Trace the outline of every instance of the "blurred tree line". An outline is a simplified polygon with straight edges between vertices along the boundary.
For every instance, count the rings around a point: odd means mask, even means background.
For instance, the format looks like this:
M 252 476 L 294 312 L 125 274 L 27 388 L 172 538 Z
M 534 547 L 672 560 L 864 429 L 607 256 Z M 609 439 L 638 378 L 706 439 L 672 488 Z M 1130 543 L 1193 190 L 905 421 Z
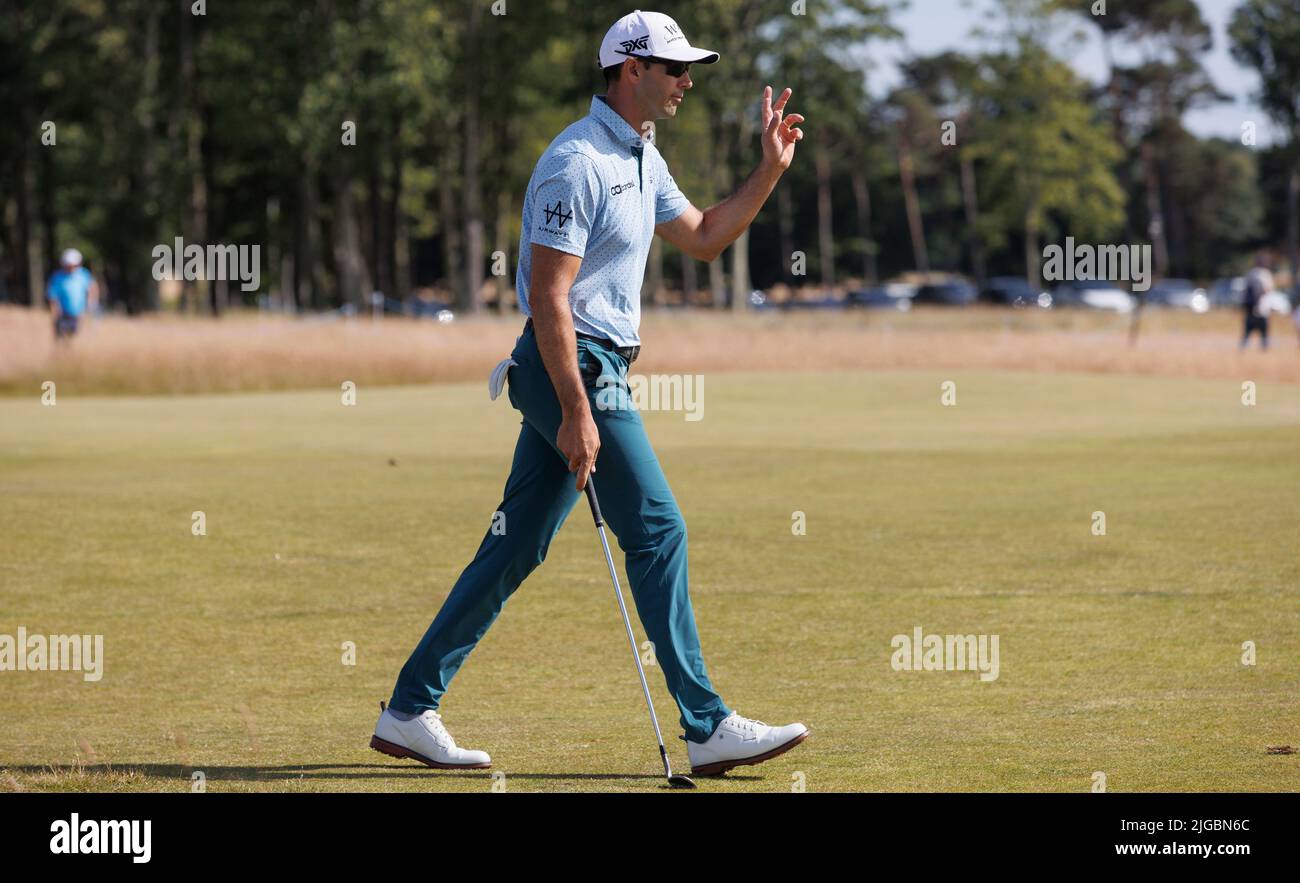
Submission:
M 630 7 L 603 0 L 4 0 L 0 19 L 0 299 L 35 303 L 62 247 L 80 247 L 116 302 L 133 312 L 160 308 L 151 250 L 180 236 L 187 243 L 260 244 L 263 293 L 284 310 L 363 306 L 374 289 L 401 300 L 418 287 L 438 286 L 466 312 L 511 301 L 523 193 L 539 153 L 605 89 L 594 58 L 605 30 Z M 794 88 L 791 107 L 809 118 L 798 158 L 753 226 L 719 260 L 703 265 L 656 238 L 646 275 L 647 303 L 679 289 L 692 301 L 742 308 L 752 286 L 873 282 L 910 269 L 1037 277 L 1043 245 L 1064 239 L 1151 243 L 1159 274 L 1205 279 L 1242 270 L 1257 245 L 1279 246 L 1295 266 L 1300 172 L 1300 0 L 1242 0 L 1230 24 L 1233 56 L 1261 74 L 1260 104 L 1285 137 L 1273 146 L 1195 137 L 1182 126 L 1186 112 L 1224 99 L 1201 66 L 1212 37 L 1194 0 L 1110 3 L 1105 16 L 1093 15 L 1095 0 L 989 0 L 970 52 L 904 57 L 901 81 L 882 95 L 876 50 L 899 40 L 888 3 L 865 0 L 669 0 L 655 7 L 677 18 L 693 42 L 720 51 L 721 63 L 692 69 L 695 85 L 676 120 L 660 125 L 657 141 L 684 192 L 702 209 L 727 196 L 757 162 L 756 126 L 762 85 Z M 1099 32 L 1111 63 L 1107 83 L 1091 87 L 1051 50 L 1091 27 Z M 243 292 L 199 280 L 182 285 L 181 310 L 220 312 Z M 791 255 L 806 254 L 806 279 Z

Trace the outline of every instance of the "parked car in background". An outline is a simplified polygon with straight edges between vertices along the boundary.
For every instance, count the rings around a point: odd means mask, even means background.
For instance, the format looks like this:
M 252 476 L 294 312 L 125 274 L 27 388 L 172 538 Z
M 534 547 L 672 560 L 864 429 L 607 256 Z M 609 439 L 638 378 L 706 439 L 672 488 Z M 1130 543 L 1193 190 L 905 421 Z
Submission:
M 1045 291 L 1031 287 L 1023 277 L 993 277 L 986 282 L 979 292 L 979 300 L 991 303 L 1007 305 L 1017 308 L 1050 308 L 1053 302 L 1051 294 Z
M 904 283 L 891 283 L 848 292 L 845 306 L 857 308 L 890 309 L 906 311 L 911 309 L 913 297 L 917 290 L 916 286 Z
M 820 298 L 806 299 L 794 299 L 786 301 L 780 305 L 783 309 L 792 310 L 839 310 L 845 308 L 846 302 L 842 299 L 831 296 L 824 296 Z
M 793 299 L 782 301 L 775 301 L 768 297 L 766 293 L 756 289 L 751 292 L 749 300 L 752 307 L 757 310 L 832 310 L 841 309 L 846 306 L 845 301 L 830 296 L 813 299 Z
M 1111 282 L 1101 281 L 1075 281 L 1060 283 L 1052 293 L 1054 306 L 1071 306 L 1107 310 L 1123 313 L 1131 312 L 1134 308 L 1134 300 L 1132 296 Z
M 443 323 L 454 322 L 455 315 L 452 305 L 442 302 L 413 296 L 403 300 L 381 295 L 383 313 L 401 315 L 417 318 L 431 318 Z
M 954 280 L 945 282 L 924 285 L 919 288 L 911 301 L 915 304 L 937 304 L 955 306 L 964 306 L 977 300 L 978 293 L 974 286 L 966 282 Z
M 1240 307 L 1244 300 L 1247 282 L 1244 276 L 1219 278 L 1211 285 L 1208 291 L 1208 295 L 1212 305 L 1218 307 Z
M 1185 279 L 1162 279 L 1153 285 L 1143 296 L 1144 305 L 1162 307 L 1189 309 L 1199 313 L 1207 312 L 1212 304 L 1206 290 Z

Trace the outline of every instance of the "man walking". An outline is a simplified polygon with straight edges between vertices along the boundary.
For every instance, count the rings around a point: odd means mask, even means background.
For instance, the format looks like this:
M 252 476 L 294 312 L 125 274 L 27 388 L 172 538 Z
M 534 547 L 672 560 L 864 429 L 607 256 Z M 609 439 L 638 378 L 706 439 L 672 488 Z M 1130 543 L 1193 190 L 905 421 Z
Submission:
M 1257 256 L 1255 267 L 1247 274 L 1245 294 L 1243 300 L 1243 333 L 1238 349 L 1245 350 L 1252 333 L 1259 332 L 1262 350 L 1267 350 L 1269 326 L 1270 296 L 1274 289 L 1273 277 L 1269 267 L 1270 260 L 1262 252 Z
M 1293 324 L 1297 333 L 1298 343 L 1300 343 L 1300 284 L 1293 288 L 1295 304 L 1292 314 L 1292 318 Z
M 552 540 L 585 488 L 589 474 L 600 472 L 600 508 L 619 541 L 638 613 L 679 712 L 693 774 L 709 775 L 769 759 L 794 747 L 809 735 L 802 723 L 776 727 L 742 717 L 722 702 L 706 672 L 688 590 L 687 537 L 684 520 L 630 398 L 626 374 L 639 352 L 640 291 L 651 241 L 656 233 L 699 260 L 713 260 L 749 225 L 794 157 L 802 115 L 783 115 L 789 88 L 773 104 L 770 86 L 762 94 L 762 160 L 742 186 L 723 202 L 702 213 L 679 191 L 653 141 L 654 120 L 673 117 L 691 87 L 691 64 L 713 64 L 718 53 L 691 47 L 678 25 L 666 15 L 638 10 L 618 20 L 605 36 L 599 55 L 609 94 L 592 98 L 589 115 L 565 129 L 539 158 L 525 197 L 516 286 L 522 313 L 529 317 L 512 353 L 493 373 L 490 389 L 494 399 L 508 377 L 510 402 L 524 417 L 500 508 L 505 531 L 489 531 L 399 676 L 389 704 L 381 713 L 370 747 L 440 768 L 487 768 L 489 754 L 457 747 L 436 710 L 449 682 L 520 583 L 541 563 Z
M 82 255 L 77 249 L 66 249 L 61 256 L 61 269 L 53 273 L 47 283 L 47 296 L 54 318 L 54 332 L 56 340 L 67 340 L 78 331 L 79 317 L 89 308 L 93 309 L 98 297 L 98 287 L 93 276 L 82 264 Z

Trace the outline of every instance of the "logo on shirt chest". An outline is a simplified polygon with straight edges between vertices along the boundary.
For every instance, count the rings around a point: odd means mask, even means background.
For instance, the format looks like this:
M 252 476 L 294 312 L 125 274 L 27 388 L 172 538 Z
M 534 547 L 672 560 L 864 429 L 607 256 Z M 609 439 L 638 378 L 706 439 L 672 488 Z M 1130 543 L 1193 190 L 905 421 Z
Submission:
M 636 187 L 636 184 L 633 180 L 626 183 L 612 186 L 610 190 L 612 196 L 617 196 Z
M 559 229 L 563 229 L 565 223 L 573 218 L 573 214 L 572 210 L 565 212 L 562 201 L 557 200 L 554 206 L 547 205 L 544 209 L 545 219 L 546 226 L 555 226 Z

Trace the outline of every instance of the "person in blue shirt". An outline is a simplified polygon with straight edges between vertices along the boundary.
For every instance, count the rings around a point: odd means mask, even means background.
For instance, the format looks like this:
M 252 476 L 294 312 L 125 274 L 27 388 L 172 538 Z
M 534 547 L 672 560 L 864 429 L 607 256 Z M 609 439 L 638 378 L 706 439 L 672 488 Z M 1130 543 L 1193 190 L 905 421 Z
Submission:
M 693 774 L 710 775 L 777 756 L 802 742 L 810 731 L 800 722 L 776 727 L 741 716 L 725 704 L 707 676 L 689 593 L 686 524 L 630 397 L 627 371 L 639 353 L 640 293 L 651 242 L 656 233 L 698 260 L 713 261 L 748 227 L 793 159 L 803 115 L 783 112 L 792 90 L 786 89 L 774 102 L 768 86 L 761 107 L 761 160 L 736 193 L 704 212 L 680 192 L 654 142 L 654 120 L 674 118 L 692 84 L 690 66 L 718 62 L 718 53 L 692 47 L 676 22 L 661 13 L 636 11 L 618 20 L 605 36 L 599 55 L 609 94 L 592 96 L 589 114 L 559 133 L 538 161 L 525 194 L 516 284 L 521 310 L 529 319 L 511 355 L 492 372 L 490 395 L 495 399 L 508 378 L 510 402 L 523 416 L 512 467 L 493 525 L 398 677 L 390 702 L 382 708 L 370 746 L 390 756 L 413 759 L 436 768 L 488 768 L 489 754 L 456 746 L 437 710 L 450 681 L 520 583 L 541 563 L 552 540 L 599 467 L 601 511 L 619 540 L 635 605 L 670 693 L 677 705 Z
M 88 309 L 93 309 L 98 300 L 98 287 L 93 276 L 82 264 L 82 254 L 75 249 L 67 249 L 61 257 L 61 268 L 50 276 L 47 286 L 47 296 L 54 318 L 54 330 L 56 339 L 68 339 L 77 332 L 80 318 Z

